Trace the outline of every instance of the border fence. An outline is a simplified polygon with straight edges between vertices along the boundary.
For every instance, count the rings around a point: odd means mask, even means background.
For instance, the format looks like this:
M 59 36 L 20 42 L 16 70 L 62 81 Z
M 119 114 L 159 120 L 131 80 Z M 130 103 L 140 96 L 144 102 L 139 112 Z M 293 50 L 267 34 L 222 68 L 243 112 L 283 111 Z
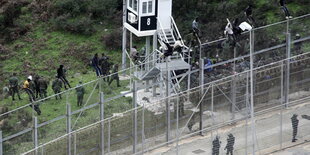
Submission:
M 309 55 L 303 46 L 308 45 L 308 40 L 310 39 L 309 22 L 310 13 L 293 19 L 257 28 L 249 32 L 244 33 L 240 38 L 240 46 L 226 49 L 218 47 L 225 39 L 210 42 L 202 45 L 202 53 L 206 56 L 220 53 L 227 56 L 217 63 L 206 68 L 203 67 L 204 62 L 200 61 L 200 66 L 184 74 L 190 86 L 183 92 L 171 95 L 163 99 L 146 104 L 142 101 L 137 101 L 143 94 L 137 93 L 138 91 L 155 86 L 166 85 L 166 92 L 170 92 L 169 78 L 147 86 L 142 86 L 133 80 L 133 72 L 137 67 L 141 68 L 146 64 L 141 64 L 108 76 L 87 83 L 83 85 L 87 89 L 86 101 L 83 107 L 79 107 L 74 104 L 76 100 L 69 97 L 75 95 L 75 87 L 61 93 L 65 99 L 56 101 L 52 104 L 45 102 L 56 95 L 23 106 L 0 115 L 0 117 L 8 117 L 20 125 L 17 130 L 6 132 L 0 132 L 0 154 L 17 154 L 35 148 L 23 154 L 91 154 L 106 153 L 127 154 L 147 152 L 168 144 L 175 144 L 174 149 L 178 152 L 178 141 L 194 134 L 212 133 L 234 122 L 248 121 L 251 109 L 256 116 L 273 110 L 282 112 L 292 105 L 303 103 L 308 99 L 309 67 Z M 111 89 L 104 80 L 111 78 L 116 74 L 121 75 L 121 85 L 132 85 L 131 90 L 121 94 Z M 256 145 L 265 142 L 255 137 L 256 141 L 247 138 L 246 145 L 237 150 L 248 152 L 252 146 L 254 151 L 263 150 Z M 30 107 L 39 103 L 43 115 L 38 117 Z M 255 69 L 249 71 L 250 55 L 251 51 L 255 57 L 254 64 Z M 260 128 L 259 127 L 249 129 L 245 136 L 253 136 Z M 280 143 L 281 148 L 286 147 L 287 140 L 286 136 L 282 136 Z M 51 120 L 44 121 L 44 115 L 51 115 L 55 117 Z M 44 112 L 47 107 L 56 107 L 54 112 Z M 300 33 L 301 38 L 295 38 L 293 34 Z M 27 113 L 26 117 L 21 117 L 21 113 Z M 255 109 L 250 107 L 253 100 Z M 282 134 L 289 131 L 280 129 Z M 132 98 L 123 98 L 130 94 Z M 209 67 L 214 71 L 208 72 Z M 208 142 L 212 143 L 212 136 Z M 240 47 L 249 47 L 241 50 Z M 289 117 L 283 114 L 282 118 Z M 191 83 L 192 79 L 198 79 Z M 19 152 L 13 151 L 18 148 Z M 302 46 L 300 50 L 297 46 Z M 267 39 L 271 41 L 266 43 Z

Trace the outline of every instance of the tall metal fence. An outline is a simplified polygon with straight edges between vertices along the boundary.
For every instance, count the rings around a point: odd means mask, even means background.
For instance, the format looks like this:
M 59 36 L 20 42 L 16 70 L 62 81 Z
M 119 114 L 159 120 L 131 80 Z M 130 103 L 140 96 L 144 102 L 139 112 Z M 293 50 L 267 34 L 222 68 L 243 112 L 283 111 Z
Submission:
M 63 100 L 51 101 L 54 96 L 31 104 L 40 104 L 42 115 L 38 116 L 29 108 L 30 104 L 0 115 L 3 117 L 8 117 L 17 124 L 21 124 L 18 129 L 7 132 L 2 132 L 2 147 L 4 153 L 16 154 L 35 148 L 24 154 L 95 154 L 102 153 L 129 154 L 146 152 L 168 144 L 176 143 L 180 140 L 196 133 L 214 132 L 232 123 L 247 120 L 249 112 L 250 82 L 245 82 L 253 77 L 254 84 L 253 99 L 255 106 L 254 111 L 256 115 L 268 109 L 280 106 L 283 111 L 283 105 L 296 104 L 295 100 L 307 97 L 307 93 L 309 76 L 307 68 L 309 64 L 308 54 L 310 34 L 309 27 L 309 14 L 289 20 L 254 29 L 250 38 L 248 33 L 244 33 L 240 38 L 240 45 L 235 48 L 218 48 L 218 44 L 222 44 L 223 40 L 214 41 L 202 45 L 202 53 L 209 54 L 212 50 L 223 54 L 229 50 L 230 55 L 205 69 L 200 61 L 200 68 L 195 68 L 185 74 L 187 79 L 188 90 L 154 102 L 144 101 L 137 101 L 143 94 L 137 91 L 154 86 L 166 85 L 168 96 L 171 91 L 168 78 L 164 81 L 158 81 L 150 86 L 142 86 L 133 82 L 132 73 L 137 67 L 130 68 L 118 73 L 121 77 L 121 85 L 131 85 L 133 89 L 120 94 L 114 81 L 111 90 L 103 78 L 92 81 L 84 85 L 88 93 L 84 97 L 86 101 L 83 107 L 76 106 L 75 89 L 71 89 L 62 93 Z M 249 73 L 250 48 L 255 58 L 253 74 Z M 259 143 L 248 140 L 247 145 L 242 149 L 249 151 L 251 146 L 255 146 Z M 44 116 L 56 116 L 51 120 L 46 120 Z M 248 138 L 257 132 L 249 130 Z M 197 87 L 190 81 L 196 78 Z M 132 93 L 133 98 L 123 97 Z M 44 109 L 50 109 L 54 106 L 54 111 L 47 111 Z M 22 113 L 26 113 L 26 117 L 20 117 Z M 241 51 L 240 47 L 249 47 Z M 255 151 L 262 150 L 257 146 Z M 298 33 L 300 38 L 294 37 Z M 107 77 L 113 78 L 114 74 Z M 281 144 L 285 142 L 283 137 Z M 294 93 L 299 94 L 294 97 Z
M 290 117 L 294 114 L 307 114 L 308 102 L 310 98 L 310 77 L 309 70 L 306 66 L 310 65 L 310 54 L 304 54 L 263 66 L 259 67 L 254 70 L 255 84 L 254 100 L 255 128 L 251 130 L 250 115 L 250 72 L 247 71 L 230 76 L 223 79 L 214 81 L 181 93 L 173 95 L 148 105 L 143 105 L 116 116 L 98 122 L 70 133 L 38 147 L 26 153 L 27 155 L 34 154 L 69 154 L 68 150 L 73 154 L 97 154 L 101 153 L 122 154 L 146 153 L 158 148 L 168 145 L 171 149 L 166 154 L 182 153 L 181 149 L 187 147 L 179 147 L 178 143 L 185 139 L 194 135 L 201 134 L 205 135 L 204 144 L 205 151 L 210 153 L 212 149 L 212 142 L 217 135 L 224 141 L 228 134 L 231 133 L 236 137 L 235 154 L 242 154 L 251 153 L 254 146 L 256 152 L 270 152 L 303 142 L 307 137 L 308 131 L 306 120 L 300 123 L 299 128 L 298 141 L 295 143 L 291 143 L 291 136 L 292 130 Z M 290 94 L 284 93 L 285 88 L 284 86 L 286 74 L 285 66 L 287 60 L 290 60 Z M 231 89 L 234 80 L 235 82 L 237 103 L 232 103 L 232 93 Z M 285 101 L 285 95 L 289 98 L 289 102 Z M 255 142 L 252 141 L 252 136 L 254 136 Z M 135 99 L 136 93 L 133 94 Z M 267 76 L 259 76 L 263 74 Z

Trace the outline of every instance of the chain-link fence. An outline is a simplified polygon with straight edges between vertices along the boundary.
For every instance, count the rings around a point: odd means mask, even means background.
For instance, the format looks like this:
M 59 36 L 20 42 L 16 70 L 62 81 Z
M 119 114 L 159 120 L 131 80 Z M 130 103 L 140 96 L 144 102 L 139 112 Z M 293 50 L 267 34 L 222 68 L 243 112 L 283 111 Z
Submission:
M 43 113 L 38 117 L 34 110 L 29 109 L 30 104 L 0 115 L 3 117 L 10 117 L 12 121 L 22 124 L 27 119 L 26 123 L 16 130 L 2 133 L 2 142 L 5 153 L 17 154 L 35 147 L 35 149 L 25 154 L 39 153 L 46 154 L 96 154 L 100 152 L 120 154 L 129 154 L 150 151 L 168 144 L 174 145 L 183 139 L 196 134 L 212 134 L 208 141 L 210 145 L 219 131 L 223 128 L 235 123 L 252 121 L 248 117 L 250 110 L 251 87 L 250 81 L 253 76 L 253 100 L 255 106 L 254 113 L 258 114 L 283 104 L 288 107 L 291 102 L 295 102 L 307 96 L 309 80 L 308 62 L 309 55 L 305 53 L 309 46 L 309 24 L 296 24 L 309 22 L 309 14 L 289 21 L 281 22 L 252 30 L 255 38 L 251 46 L 248 32 L 240 36 L 239 45 L 233 48 L 224 46 L 223 40 L 207 43 L 202 46 L 203 54 L 220 55 L 216 64 L 206 67 L 198 66 L 193 68 L 183 79 L 186 91 L 170 96 L 175 84 L 178 80 L 169 81 L 165 76 L 151 83 L 134 82 L 133 74 L 139 78 L 140 71 L 145 71 L 147 67 L 152 68 L 159 58 L 84 84 L 85 92 L 83 106 L 77 106 L 78 97 L 74 88 L 61 93 L 63 100 L 53 100 L 54 96 L 32 103 L 39 106 Z M 249 126 L 234 131 L 233 135 L 244 134 L 245 139 L 237 150 L 241 152 L 251 151 L 250 147 L 254 147 L 256 151 L 265 149 L 264 145 L 260 146 L 257 139 L 253 142 L 251 137 L 254 133 Z M 163 97 L 163 93 L 171 97 L 156 101 L 155 93 L 142 93 L 142 90 L 152 88 Z M 252 47 L 254 57 L 254 66 L 253 75 L 248 70 L 250 66 L 250 51 Z M 117 83 L 119 78 L 121 85 L 136 86 L 130 88 L 126 91 L 120 90 Z M 21 111 L 25 111 L 29 118 L 19 116 Z M 224 132 L 220 137 L 227 137 L 228 132 Z M 256 131 L 263 130 L 257 125 Z M 49 117 L 54 116 L 51 120 L 43 119 Z M 171 147 L 177 151 L 179 147 Z M 55 109 L 49 112 L 45 109 Z M 301 37 L 294 35 L 298 33 Z M 109 85 L 112 78 L 113 82 Z

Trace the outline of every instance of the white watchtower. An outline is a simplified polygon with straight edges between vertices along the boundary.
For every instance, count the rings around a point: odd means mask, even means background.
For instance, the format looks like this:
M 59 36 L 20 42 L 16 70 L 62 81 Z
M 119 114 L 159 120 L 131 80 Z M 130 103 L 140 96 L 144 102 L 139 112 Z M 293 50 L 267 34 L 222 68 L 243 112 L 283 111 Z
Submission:
M 169 62 L 159 56 L 163 55 L 163 51 L 157 49 L 158 40 L 160 43 L 164 42 L 168 43 L 173 46 L 176 40 L 181 39 L 182 44 L 184 45 L 182 38 L 172 16 L 172 0 L 123 0 L 123 69 L 127 68 L 126 67 L 126 56 L 129 56 L 129 52 L 126 50 L 127 42 L 127 31 L 131 32 L 130 33 L 130 45 L 129 49 L 132 49 L 132 41 L 133 39 L 132 34 L 138 37 L 146 37 L 145 54 L 141 57 L 145 58 L 137 64 L 129 63 L 132 65 L 138 66 L 133 75 L 142 81 L 146 81 L 147 85 L 152 81 L 155 83 L 164 79 L 164 78 L 169 79 L 176 75 L 175 71 L 180 70 L 185 70 L 190 69 L 189 60 L 190 62 L 189 50 L 185 45 L 183 49 L 184 53 L 176 52 L 169 58 Z M 170 86 L 173 90 L 179 89 L 179 86 Z M 153 43 L 153 48 L 151 51 L 151 39 Z M 178 81 L 175 77 L 173 81 Z
M 139 37 L 147 36 L 151 36 L 155 34 L 158 28 L 168 29 L 171 28 L 172 3 L 172 0 L 127 0 L 126 9 L 126 22 L 124 23 L 124 27 L 134 34 Z

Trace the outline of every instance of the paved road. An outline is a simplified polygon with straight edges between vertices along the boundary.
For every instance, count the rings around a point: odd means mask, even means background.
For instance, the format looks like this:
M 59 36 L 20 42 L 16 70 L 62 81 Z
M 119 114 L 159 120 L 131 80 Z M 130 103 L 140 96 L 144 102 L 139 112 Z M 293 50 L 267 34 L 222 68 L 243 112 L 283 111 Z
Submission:
M 204 155 L 211 155 L 212 145 L 212 139 L 216 136 L 214 135 L 219 135 L 222 141 L 221 145 L 220 154 L 226 154 L 224 148 L 226 145 L 226 139 L 228 134 L 231 133 L 236 137 L 235 149 L 234 154 L 240 155 L 247 154 L 245 149 L 247 143 L 249 147 L 248 154 L 252 153 L 251 140 L 252 138 L 250 128 L 250 124 L 246 125 L 246 121 L 241 121 L 233 126 L 225 127 L 211 133 L 205 133 L 205 136 L 201 137 L 201 136 L 192 137 L 184 140 L 180 142 L 179 149 L 179 155 L 195 155 L 199 154 Z M 298 144 L 310 139 L 310 121 L 301 118 L 300 115 L 305 114 L 310 114 L 310 103 L 307 103 L 292 107 L 291 107 L 282 111 L 283 116 L 282 137 L 282 144 L 283 148 Z M 256 154 L 268 154 L 268 152 L 272 152 L 280 148 L 280 137 L 281 132 L 280 131 L 281 115 L 280 111 L 276 111 L 257 117 L 256 120 Z M 298 140 L 295 144 L 291 142 L 292 134 L 292 127 L 290 118 L 295 113 L 299 115 L 299 130 L 297 136 Z M 171 155 L 176 154 L 176 148 L 171 145 L 170 147 L 166 147 L 155 150 L 149 153 L 152 154 L 160 154 Z M 299 149 L 297 147 L 283 152 L 283 155 L 301 155 L 307 154 L 307 150 Z M 274 155 L 282 155 L 278 153 Z

